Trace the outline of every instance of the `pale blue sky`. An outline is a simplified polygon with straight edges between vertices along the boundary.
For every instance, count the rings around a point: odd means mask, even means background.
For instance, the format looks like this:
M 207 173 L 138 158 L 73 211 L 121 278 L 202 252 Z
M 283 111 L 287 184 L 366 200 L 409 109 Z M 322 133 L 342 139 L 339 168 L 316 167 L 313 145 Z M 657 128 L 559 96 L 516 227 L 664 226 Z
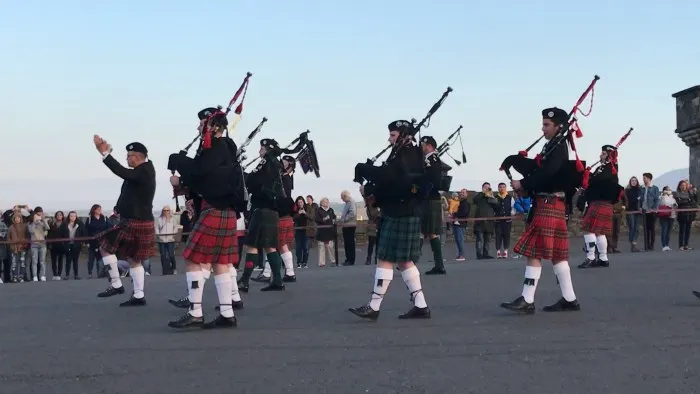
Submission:
M 638 2 L 484 1 L 254 1 L 60 1 L 4 1 L 0 15 L 0 50 L 3 55 L 0 92 L 3 144 L 0 208 L 17 201 L 67 209 L 97 201 L 111 205 L 118 195 L 119 181 L 103 166 L 90 140 L 98 132 L 121 152 L 127 143 L 137 140 L 146 144 L 160 173 L 155 205 L 167 204 L 170 191 L 166 163 L 168 154 L 179 150 L 194 137 L 198 109 L 228 102 L 247 71 L 253 72 L 244 113 L 235 137 L 239 144 L 264 115 L 269 118 L 262 135 L 286 144 L 307 127 L 318 149 L 322 178 L 297 175 L 295 194 L 326 195 L 337 201 L 342 187 L 356 193 L 357 185 L 351 182 L 353 166 L 385 147 L 388 122 L 402 118 L 421 118 L 448 85 L 455 88 L 425 133 L 441 141 L 462 123 L 468 163 L 453 170 L 454 186 L 478 187 L 484 179 L 494 183 L 506 179 L 497 169 L 503 158 L 523 148 L 540 135 L 540 109 L 556 105 L 569 110 L 595 73 L 600 75 L 592 116 L 580 121 L 585 137 L 577 142 L 583 158 L 595 162 L 601 145 L 615 142 L 632 125 L 636 130 L 621 150 L 621 179 L 647 171 L 657 174 L 687 166 L 687 148 L 675 135 L 675 103 L 670 94 L 700 83 L 700 53 L 693 28 L 700 13 L 699 1 Z

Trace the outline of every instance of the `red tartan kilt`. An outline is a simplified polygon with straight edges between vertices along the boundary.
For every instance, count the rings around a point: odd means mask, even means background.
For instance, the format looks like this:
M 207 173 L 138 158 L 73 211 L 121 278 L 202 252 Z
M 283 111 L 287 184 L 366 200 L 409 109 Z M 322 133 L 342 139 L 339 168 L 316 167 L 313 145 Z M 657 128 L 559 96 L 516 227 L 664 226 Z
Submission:
M 525 230 L 513 249 L 515 253 L 531 258 L 550 260 L 555 262 L 568 260 L 569 249 L 568 232 L 566 221 L 566 211 L 565 202 L 561 199 L 557 198 L 553 201 L 545 202 L 545 197 L 538 196 L 532 217 Z
M 581 230 L 585 232 L 592 233 L 598 235 L 604 235 L 611 236 L 613 231 L 613 227 L 612 223 L 613 219 L 613 206 L 610 202 L 600 201 L 594 201 L 589 203 L 581 225 Z
M 232 209 L 220 210 L 211 208 L 202 212 L 194 225 L 185 245 L 183 256 L 188 262 L 196 264 L 220 264 L 224 265 L 233 264 L 238 264 L 238 246 L 237 221 L 236 212 Z
M 289 216 L 285 216 L 280 218 L 278 224 L 279 241 L 277 250 L 281 250 L 283 245 L 287 245 L 291 249 L 294 245 L 295 240 L 294 229 L 294 225 L 293 218 Z
M 101 238 L 100 245 L 101 249 L 110 254 L 115 254 L 124 259 L 131 259 L 137 261 L 143 261 L 148 259 L 155 255 L 155 246 L 156 242 L 154 221 L 149 221 L 130 219 L 125 219 L 116 226 L 104 233 Z

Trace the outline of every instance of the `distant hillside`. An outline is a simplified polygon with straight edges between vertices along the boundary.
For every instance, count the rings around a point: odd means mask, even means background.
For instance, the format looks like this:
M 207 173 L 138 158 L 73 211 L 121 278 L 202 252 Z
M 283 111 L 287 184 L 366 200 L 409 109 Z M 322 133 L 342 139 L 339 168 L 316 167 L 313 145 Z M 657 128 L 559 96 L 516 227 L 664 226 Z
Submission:
M 657 177 L 653 180 L 653 184 L 661 188 L 665 186 L 668 186 L 675 190 L 678 183 L 682 180 L 689 178 L 689 167 L 684 169 L 678 169 L 667 172 Z

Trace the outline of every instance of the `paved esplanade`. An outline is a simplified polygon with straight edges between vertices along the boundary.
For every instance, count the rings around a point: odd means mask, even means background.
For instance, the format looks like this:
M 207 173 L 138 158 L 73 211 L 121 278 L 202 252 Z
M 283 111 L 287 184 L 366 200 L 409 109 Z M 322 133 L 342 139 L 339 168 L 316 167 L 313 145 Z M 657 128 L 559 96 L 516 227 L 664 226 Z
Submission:
M 61 393 L 151 393 L 403 393 L 690 393 L 699 390 L 700 302 L 690 292 L 700 285 L 698 251 L 612 255 L 610 269 L 572 270 L 575 289 L 583 308 L 581 312 L 517 316 L 497 306 L 518 296 L 523 282 L 524 260 L 496 260 L 448 264 L 448 276 L 422 277 L 427 299 L 434 315 L 430 321 L 399 321 L 396 316 L 410 308 L 409 296 L 397 271 L 377 323 L 362 321 L 346 310 L 369 300 L 374 267 L 309 268 L 298 273 L 299 282 L 287 285 L 286 293 L 261 293 L 253 282 L 250 294 L 244 294 L 245 310 L 238 312 L 239 328 L 231 330 L 176 332 L 165 325 L 185 311 L 168 305 L 167 298 L 184 295 L 186 285 L 182 276 L 148 276 L 146 291 L 148 307 L 118 308 L 126 296 L 98 299 L 95 295 L 106 286 L 105 279 L 0 286 L 0 393 Z M 550 266 L 545 267 L 536 298 L 538 309 L 561 296 Z M 213 318 L 216 295 L 212 279 L 205 288 L 205 317 Z M 583 260 L 583 252 L 575 251 L 573 261 Z M 451 244 L 446 255 L 453 255 Z

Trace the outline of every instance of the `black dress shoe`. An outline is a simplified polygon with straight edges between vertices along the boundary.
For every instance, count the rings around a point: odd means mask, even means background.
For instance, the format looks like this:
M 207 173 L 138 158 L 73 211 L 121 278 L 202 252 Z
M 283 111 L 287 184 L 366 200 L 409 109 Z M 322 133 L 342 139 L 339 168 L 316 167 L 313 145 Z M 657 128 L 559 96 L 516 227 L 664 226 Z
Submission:
M 271 283 L 269 285 L 264 287 L 259 290 L 265 292 L 272 291 L 283 291 L 285 290 L 285 286 L 283 284 L 279 284 Z
M 190 308 L 191 304 L 187 296 L 183 298 L 177 300 L 173 299 L 169 299 L 168 302 L 172 305 L 178 308 Z
M 444 268 L 442 269 L 436 268 L 438 267 L 433 267 L 433 268 L 425 272 L 425 275 L 444 275 L 446 274 L 446 270 Z
M 549 312 L 553 312 L 576 311 L 580 311 L 580 305 L 577 300 L 567 301 L 563 298 L 562 298 L 554 304 L 549 306 L 545 306 L 542 311 Z
M 398 317 L 400 319 L 431 319 L 431 313 L 429 307 L 419 308 L 415 306 L 410 309 L 407 313 L 403 314 Z
M 699 291 L 695 291 L 695 289 L 692 293 L 698 298 L 700 299 L 700 293 Z
M 271 279 L 271 277 L 267 277 L 262 275 L 257 276 L 259 277 L 251 278 L 252 281 L 260 283 L 269 283 Z
M 195 317 L 188 313 L 187 313 L 175 321 L 168 322 L 168 326 L 172 328 L 181 328 L 198 327 L 202 326 L 204 322 L 202 317 Z
M 287 275 L 285 274 L 283 278 L 283 282 L 296 282 L 296 278 L 295 274 L 294 276 Z
M 598 267 L 599 265 L 597 261 L 598 260 L 592 260 L 586 259 L 583 263 L 579 264 L 578 267 L 579 269 L 592 268 Z
M 205 323 L 200 327 L 203 329 L 228 328 L 233 328 L 237 327 L 237 320 L 236 316 L 228 318 L 223 316 L 219 314 L 215 319 L 209 322 Z
M 141 306 L 145 306 L 146 302 L 145 297 L 139 298 L 135 298 L 132 294 L 132 297 L 128 300 L 124 302 L 119 305 L 120 307 Z
M 233 310 L 239 310 L 244 309 L 244 305 L 243 301 L 234 301 L 233 300 L 232 305 Z M 220 310 L 220 306 L 216 306 L 214 310 L 218 311 Z
M 535 305 L 533 301 L 533 303 L 529 303 L 525 301 L 523 296 L 520 296 L 513 301 L 509 303 L 504 303 L 500 304 L 501 307 L 509 310 L 521 313 L 530 314 L 535 313 Z
M 104 298 L 113 296 L 126 293 L 125 292 L 125 290 L 123 286 L 119 287 L 120 288 L 115 288 L 110 285 L 106 290 L 100 293 L 98 293 L 97 297 Z
M 245 282 L 245 283 L 241 280 L 240 279 L 237 283 L 240 291 L 247 293 L 249 292 L 249 283 Z
M 596 262 L 597 266 L 600 267 L 609 267 L 610 263 L 609 264 L 609 260 L 602 260 L 598 259 Z
M 352 313 L 360 317 L 374 321 L 378 319 L 380 312 L 373 309 L 368 305 L 364 305 L 356 308 L 349 308 L 348 310 Z

